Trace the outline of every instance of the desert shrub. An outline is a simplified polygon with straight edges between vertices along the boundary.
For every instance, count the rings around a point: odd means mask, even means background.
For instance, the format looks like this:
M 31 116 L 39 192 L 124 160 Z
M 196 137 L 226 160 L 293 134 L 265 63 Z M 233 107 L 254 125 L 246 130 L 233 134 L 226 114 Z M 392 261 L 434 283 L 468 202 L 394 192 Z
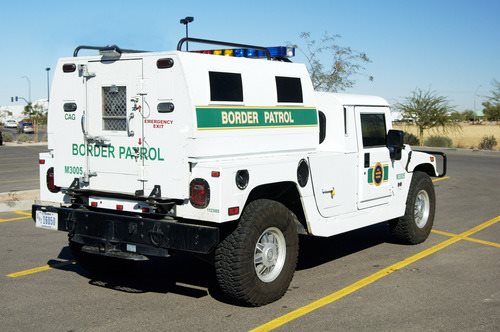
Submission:
M 493 150 L 493 149 L 497 144 L 496 138 L 492 135 L 488 136 L 489 135 L 485 135 L 481 140 L 478 147 L 480 148 L 478 149 L 489 150 Z
M 23 134 L 21 134 L 17 136 L 17 141 L 20 142 L 27 142 L 31 141 L 31 137 L 27 136 L 29 135 Z
M 3 138 L 3 141 L 6 142 L 12 142 L 13 140 L 13 135 L 10 133 L 7 132 L 2 134 Z
M 425 146 L 434 147 L 452 147 L 452 141 L 449 137 L 443 136 L 431 136 L 425 140 L 424 144 Z
M 414 146 L 418 146 L 420 145 L 420 141 L 417 136 L 411 133 L 405 131 L 404 134 L 404 144 L 408 144 Z

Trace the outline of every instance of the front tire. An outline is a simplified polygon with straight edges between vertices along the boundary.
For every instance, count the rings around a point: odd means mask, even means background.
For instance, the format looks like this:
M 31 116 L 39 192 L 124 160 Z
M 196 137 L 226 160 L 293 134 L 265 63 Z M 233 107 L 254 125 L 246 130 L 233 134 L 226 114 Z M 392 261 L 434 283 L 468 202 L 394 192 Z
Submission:
M 282 297 L 288 288 L 296 268 L 298 249 L 298 237 L 296 229 L 296 216 L 281 203 L 265 199 L 261 199 L 252 202 L 245 208 L 235 230 L 224 239 L 218 246 L 215 253 L 215 262 L 216 278 L 221 289 L 226 296 L 233 301 L 244 305 L 259 306 L 275 301 Z
M 408 244 L 418 244 L 424 242 L 429 235 L 433 225 L 435 210 L 435 193 L 433 184 L 429 176 L 425 173 L 417 171 L 413 175 L 407 199 L 405 215 L 390 222 L 391 234 L 399 241 Z

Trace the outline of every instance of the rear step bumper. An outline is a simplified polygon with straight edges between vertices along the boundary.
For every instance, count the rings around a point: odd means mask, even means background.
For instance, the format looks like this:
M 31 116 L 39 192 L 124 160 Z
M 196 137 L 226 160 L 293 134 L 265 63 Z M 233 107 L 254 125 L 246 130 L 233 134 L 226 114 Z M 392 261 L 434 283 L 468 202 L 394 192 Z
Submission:
M 72 241 L 83 245 L 82 250 L 91 253 L 136 260 L 143 260 L 150 256 L 168 256 L 168 249 L 205 254 L 212 252 L 219 241 L 219 228 L 200 225 L 185 224 L 174 220 L 159 220 L 85 210 L 70 208 L 36 205 L 32 205 L 32 216 L 35 221 L 36 211 L 55 212 L 58 216 L 58 230 L 68 232 Z

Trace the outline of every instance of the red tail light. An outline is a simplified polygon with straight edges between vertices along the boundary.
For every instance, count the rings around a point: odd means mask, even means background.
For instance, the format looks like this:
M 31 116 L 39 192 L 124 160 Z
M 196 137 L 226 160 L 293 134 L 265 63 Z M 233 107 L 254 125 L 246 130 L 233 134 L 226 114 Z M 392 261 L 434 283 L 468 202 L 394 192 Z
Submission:
M 55 193 L 59 192 L 60 188 L 55 185 L 54 174 L 54 168 L 52 167 L 50 167 L 47 171 L 46 179 L 47 187 L 50 192 Z
M 228 209 L 228 214 L 229 216 L 238 215 L 239 213 L 239 207 L 231 207 L 229 208 Z
M 209 185 L 207 181 L 203 179 L 198 178 L 191 181 L 190 186 L 190 201 L 192 205 L 196 208 L 204 208 L 208 206 L 210 199 L 210 190 Z

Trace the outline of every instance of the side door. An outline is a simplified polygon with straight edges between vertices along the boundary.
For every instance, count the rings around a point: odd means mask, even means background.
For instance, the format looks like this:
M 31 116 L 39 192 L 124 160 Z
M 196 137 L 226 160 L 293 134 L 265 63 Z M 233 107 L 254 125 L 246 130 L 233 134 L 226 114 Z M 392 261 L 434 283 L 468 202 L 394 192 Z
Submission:
M 310 155 L 309 160 L 311 171 L 311 175 L 316 203 L 319 213 L 324 217 L 331 217 L 356 211 L 356 199 L 357 159 L 357 154 L 353 153 L 343 153 L 323 152 Z
M 389 125 L 389 111 L 388 107 L 360 107 L 356 106 L 355 111 L 357 122 L 358 148 L 360 152 L 358 156 L 359 160 L 358 193 L 358 209 L 363 209 L 388 203 L 392 193 L 392 185 L 390 179 L 394 175 L 393 168 L 388 148 L 386 146 L 386 136 Z

